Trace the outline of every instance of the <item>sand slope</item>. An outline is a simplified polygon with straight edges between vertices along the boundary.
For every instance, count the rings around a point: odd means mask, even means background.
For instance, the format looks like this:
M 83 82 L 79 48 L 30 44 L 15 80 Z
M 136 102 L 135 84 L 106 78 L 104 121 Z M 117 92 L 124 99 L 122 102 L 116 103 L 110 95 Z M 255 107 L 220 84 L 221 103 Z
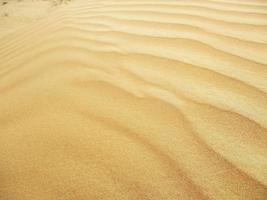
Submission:
M 63 5 L 52 7 L 47 2 L 39 3 L 47 6 L 41 16 L 33 13 L 27 22 L 18 24 L 18 18 L 10 17 L 0 20 L 0 200 L 77 200 L 144 199 L 175 200 L 180 199 L 263 200 L 267 198 L 267 0 L 186 0 L 76 0 Z M 26 1 L 24 5 L 25 13 L 36 8 L 36 2 L 31 3 Z

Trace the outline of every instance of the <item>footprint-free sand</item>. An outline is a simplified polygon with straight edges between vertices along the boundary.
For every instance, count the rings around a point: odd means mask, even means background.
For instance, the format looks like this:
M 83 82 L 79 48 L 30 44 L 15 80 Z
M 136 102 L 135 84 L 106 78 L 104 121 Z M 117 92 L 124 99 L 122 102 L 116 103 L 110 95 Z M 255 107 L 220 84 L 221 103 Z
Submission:
M 23 0 L 19 1 L 0 0 L 0 200 L 205 200 L 267 200 L 267 0 L 76 0 L 60 2 Z

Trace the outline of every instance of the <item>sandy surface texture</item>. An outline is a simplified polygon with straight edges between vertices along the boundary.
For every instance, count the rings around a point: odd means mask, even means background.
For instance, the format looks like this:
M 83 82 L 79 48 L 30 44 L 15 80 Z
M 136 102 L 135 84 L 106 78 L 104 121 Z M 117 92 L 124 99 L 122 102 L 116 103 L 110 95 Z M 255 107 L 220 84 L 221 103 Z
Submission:
M 267 200 L 267 0 L 73 0 L 69 1 L 13 0 L 0 0 L 0 200 L 205 200 Z

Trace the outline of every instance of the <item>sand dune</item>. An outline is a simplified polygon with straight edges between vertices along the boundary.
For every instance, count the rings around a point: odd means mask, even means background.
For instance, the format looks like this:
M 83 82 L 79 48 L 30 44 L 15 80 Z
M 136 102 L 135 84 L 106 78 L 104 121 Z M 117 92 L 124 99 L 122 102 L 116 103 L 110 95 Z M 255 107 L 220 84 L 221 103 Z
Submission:
M 237 200 L 267 200 L 267 1 L 263 0 L 84 0 L 75 0 L 63 3 L 56 1 L 37 1 L 23 0 L 19 2 L 2 0 L 0 6 L 0 200 L 64 200 L 127 199 L 173 200 L 200 199 Z

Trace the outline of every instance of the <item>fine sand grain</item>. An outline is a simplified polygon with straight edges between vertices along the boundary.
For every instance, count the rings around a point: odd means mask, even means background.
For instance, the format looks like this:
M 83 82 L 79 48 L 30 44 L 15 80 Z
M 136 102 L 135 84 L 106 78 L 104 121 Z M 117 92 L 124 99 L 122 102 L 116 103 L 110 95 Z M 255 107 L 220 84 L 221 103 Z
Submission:
M 0 200 L 205 200 L 267 200 L 267 0 L 82 0 L 60 1 L 23 0 L 19 1 L 0 0 Z

